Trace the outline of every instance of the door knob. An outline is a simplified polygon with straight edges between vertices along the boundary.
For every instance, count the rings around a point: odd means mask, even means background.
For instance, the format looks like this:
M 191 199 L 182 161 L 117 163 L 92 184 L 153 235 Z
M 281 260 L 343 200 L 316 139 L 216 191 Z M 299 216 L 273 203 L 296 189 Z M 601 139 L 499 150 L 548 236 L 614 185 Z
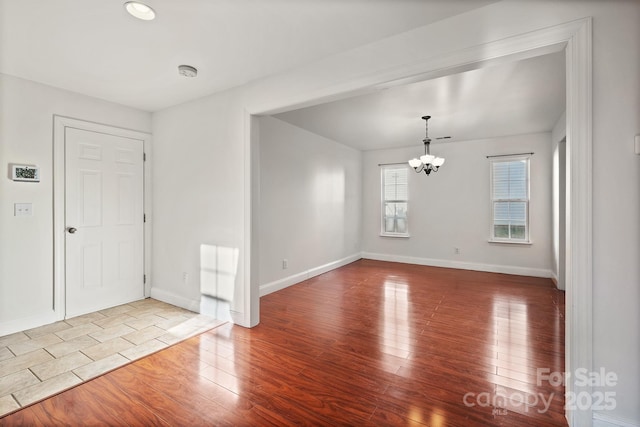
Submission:
M 77 230 L 77 229 L 73 227 L 69 227 L 68 230 L 69 233 L 74 234 Z

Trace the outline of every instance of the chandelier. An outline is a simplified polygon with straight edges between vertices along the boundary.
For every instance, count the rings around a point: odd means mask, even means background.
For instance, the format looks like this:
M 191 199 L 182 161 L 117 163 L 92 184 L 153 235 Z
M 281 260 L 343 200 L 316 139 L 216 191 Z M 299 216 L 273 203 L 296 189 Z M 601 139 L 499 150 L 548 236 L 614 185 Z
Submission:
M 444 165 L 445 159 L 443 158 L 434 156 L 430 154 L 430 144 L 431 140 L 428 136 L 428 121 L 432 116 L 424 116 L 421 118 L 425 120 L 425 138 L 423 139 L 425 154 L 419 158 L 414 158 L 408 161 L 409 165 L 418 173 L 423 172 L 428 175 L 432 172 L 437 172 L 440 166 Z

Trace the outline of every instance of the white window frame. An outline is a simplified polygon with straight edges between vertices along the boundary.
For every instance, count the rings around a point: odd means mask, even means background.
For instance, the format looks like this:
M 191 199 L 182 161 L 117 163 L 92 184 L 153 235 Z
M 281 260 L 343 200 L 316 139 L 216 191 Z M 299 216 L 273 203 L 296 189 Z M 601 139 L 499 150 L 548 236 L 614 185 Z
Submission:
M 530 189 L 531 175 L 531 154 L 521 154 L 523 155 L 502 156 L 498 156 L 490 158 L 489 166 L 490 170 L 489 194 L 490 202 L 490 217 L 489 242 L 496 243 L 521 244 L 531 244 L 530 215 L 530 203 L 531 193 Z M 519 161 L 526 160 L 526 198 L 511 198 L 494 199 L 494 181 L 493 172 L 495 163 L 501 163 Z M 495 202 L 525 202 L 525 234 L 524 238 L 500 237 L 495 237 L 495 219 L 494 214 Z
M 409 176 L 409 169 L 408 165 L 398 164 L 391 165 L 381 165 L 380 170 L 380 188 L 381 192 L 380 217 L 380 236 L 387 237 L 391 237 L 406 238 L 410 237 L 409 232 Z M 385 171 L 390 169 L 404 170 L 407 175 L 407 195 L 406 199 L 390 200 L 385 200 Z M 405 232 L 387 232 L 385 226 L 386 214 L 386 208 L 385 203 L 407 203 L 407 209 Z

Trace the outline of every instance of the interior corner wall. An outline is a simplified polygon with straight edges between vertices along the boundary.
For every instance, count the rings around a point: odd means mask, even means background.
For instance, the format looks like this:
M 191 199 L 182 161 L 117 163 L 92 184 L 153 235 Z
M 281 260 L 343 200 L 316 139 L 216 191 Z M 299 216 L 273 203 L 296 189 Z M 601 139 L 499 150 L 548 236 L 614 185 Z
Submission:
M 53 246 L 53 115 L 66 116 L 150 133 L 152 114 L 15 77 L 0 74 L 0 167 L 2 171 L 0 184 L 0 336 L 38 326 L 58 320 L 54 311 Z M 15 182 L 10 179 L 9 165 L 14 163 L 40 166 L 40 182 Z M 14 203 L 32 203 L 33 216 L 14 217 Z
M 379 163 L 403 162 L 419 153 L 420 146 L 401 149 L 368 151 L 364 153 L 363 257 L 429 265 L 545 277 L 550 277 L 550 258 L 552 237 L 551 222 L 551 152 L 550 133 L 540 133 L 471 141 L 432 144 L 432 153 L 445 158 L 446 162 L 438 172 L 427 175 L 410 171 L 409 180 L 409 238 L 381 237 Z M 490 176 L 488 155 L 514 154 L 531 152 L 530 213 L 529 212 L 531 245 L 489 243 L 491 209 L 490 198 Z M 455 254 L 455 248 L 459 248 L 459 254 Z
M 310 277 L 322 266 L 331 266 L 347 263 L 360 258 L 360 225 L 362 190 L 362 157 L 361 152 L 269 116 L 260 117 L 260 141 L 259 276 L 261 295 L 277 290 Z

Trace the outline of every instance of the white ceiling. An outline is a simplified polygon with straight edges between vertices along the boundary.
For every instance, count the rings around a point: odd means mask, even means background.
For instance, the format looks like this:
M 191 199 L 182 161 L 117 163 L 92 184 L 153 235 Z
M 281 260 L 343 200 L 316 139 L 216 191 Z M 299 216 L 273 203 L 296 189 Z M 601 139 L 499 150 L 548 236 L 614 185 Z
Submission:
M 421 117 L 427 115 L 433 116 L 429 121 L 429 135 L 436 143 L 479 139 L 502 136 L 550 131 L 565 110 L 565 66 L 564 51 L 556 53 L 479 69 L 383 90 L 368 94 L 279 114 L 275 117 L 317 134 L 361 150 L 407 147 L 413 145 L 421 151 L 425 131 L 425 124 Z M 451 139 L 439 141 L 434 138 L 451 135 Z
M 0 0 L 0 73 L 16 76 L 149 111 L 154 111 L 277 73 L 337 53 L 483 6 L 496 0 L 146 0 L 157 13 L 157 19 L 148 23 L 128 16 L 123 7 L 124 0 Z M 188 79 L 178 76 L 177 67 L 188 63 L 199 69 L 198 78 Z

